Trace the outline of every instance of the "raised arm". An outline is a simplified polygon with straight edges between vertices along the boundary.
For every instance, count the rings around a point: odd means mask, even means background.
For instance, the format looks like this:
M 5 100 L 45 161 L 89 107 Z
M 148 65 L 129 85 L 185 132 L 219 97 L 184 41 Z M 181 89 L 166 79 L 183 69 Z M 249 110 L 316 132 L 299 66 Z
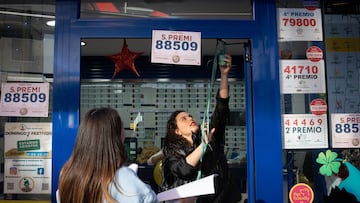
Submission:
M 220 66 L 221 79 L 220 83 L 219 94 L 220 98 L 228 98 L 229 96 L 228 78 L 228 74 L 231 68 L 232 64 L 232 60 L 231 55 L 227 54 L 226 55 L 224 61 L 226 62 L 225 65 L 226 66 Z

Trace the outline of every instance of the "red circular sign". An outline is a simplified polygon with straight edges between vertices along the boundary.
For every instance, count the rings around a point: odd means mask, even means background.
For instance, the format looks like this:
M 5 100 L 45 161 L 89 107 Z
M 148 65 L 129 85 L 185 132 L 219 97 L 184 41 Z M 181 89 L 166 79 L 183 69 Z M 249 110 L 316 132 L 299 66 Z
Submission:
M 317 115 L 321 115 L 326 113 L 327 111 L 327 106 L 326 102 L 322 99 L 315 99 L 311 101 L 310 106 L 310 110 L 313 114 Z
M 313 191 L 309 185 L 302 183 L 298 183 L 292 187 L 289 193 L 289 198 L 291 202 L 292 203 L 312 203 L 314 199 L 314 195 Z
M 306 55 L 309 60 L 313 62 L 317 62 L 321 60 L 323 58 L 323 54 L 322 50 L 318 47 L 316 46 L 312 46 L 308 48 L 306 52 Z

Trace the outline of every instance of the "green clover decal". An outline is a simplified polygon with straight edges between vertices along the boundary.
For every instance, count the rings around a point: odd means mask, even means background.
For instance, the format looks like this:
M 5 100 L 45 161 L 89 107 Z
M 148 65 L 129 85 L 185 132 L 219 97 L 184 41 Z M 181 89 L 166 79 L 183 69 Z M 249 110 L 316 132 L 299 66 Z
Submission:
M 320 174 L 330 176 L 332 175 L 332 173 L 338 174 L 340 165 L 341 165 L 341 161 L 340 163 L 336 158 L 337 158 L 337 153 L 330 150 L 327 150 L 325 155 L 324 152 L 320 152 L 316 160 L 317 163 L 322 164 L 324 165 L 322 166 L 321 166 L 319 170 Z

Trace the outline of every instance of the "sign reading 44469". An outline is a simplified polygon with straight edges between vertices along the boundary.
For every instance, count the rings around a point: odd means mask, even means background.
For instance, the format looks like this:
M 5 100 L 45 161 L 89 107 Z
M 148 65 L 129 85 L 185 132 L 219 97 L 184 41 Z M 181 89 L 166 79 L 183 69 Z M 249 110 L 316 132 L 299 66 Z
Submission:
M 152 45 L 151 62 L 154 63 L 177 64 L 178 65 L 201 65 L 201 32 L 174 31 L 158 30 L 153 30 L 152 37 Z
M 2 83 L 1 94 L 1 103 L 0 116 L 7 116 L 30 117 L 48 117 L 49 87 L 49 83 Z

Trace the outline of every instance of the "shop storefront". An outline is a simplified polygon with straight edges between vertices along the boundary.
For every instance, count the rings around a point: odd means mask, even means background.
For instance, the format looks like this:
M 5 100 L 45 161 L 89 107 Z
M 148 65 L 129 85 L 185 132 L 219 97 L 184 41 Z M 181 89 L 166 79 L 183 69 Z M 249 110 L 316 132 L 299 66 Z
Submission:
M 306 183 L 311 194 L 303 198 L 313 198 L 314 202 L 323 203 L 322 196 L 327 194 L 326 176 L 318 175 L 321 165 L 315 161 L 320 153 L 330 149 L 340 155 L 355 156 L 360 137 L 360 133 L 356 131 L 358 122 L 359 48 L 359 35 L 354 28 L 359 17 L 359 4 L 351 5 L 356 9 L 344 11 L 347 15 L 330 2 L 306 1 L 294 2 L 266 0 L 241 2 L 231 0 L 219 2 L 199 1 L 153 1 L 119 2 L 59 0 L 47 11 L 44 2 L 39 3 L 42 11 L 18 19 L 26 22 L 26 18 L 56 19 L 56 26 L 52 31 L 42 30 L 37 39 L 21 39 L 25 32 L 12 36 L 10 31 L 1 30 L 0 47 L 11 51 L 3 53 L 0 59 L 2 90 L 1 131 L 4 143 L 3 174 L 3 201 L 28 200 L 54 202 L 60 170 L 72 152 L 80 120 L 86 111 L 94 107 L 108 106 L 117 109 L 123 118 L 127 137 L 129 161 L 140 164 L 138 175 L 156 191 L 158 186 L 154 167 L 146 164 L 147 159 L 162 148 L 166 122 L 172 110 L 181 109 L 193 112 L 196 119 L 201 121 L 207 106 L 209 90 L 213 96 L 217 89 L 217 83 L 210 87 L 213 63 L 221 50 L 233 55 L 233 66 L 230 75 L 230 116 L 226 131 L 225 153 L 228 160 L 231 176 L 236 180 L 239 192 L 250 202 L 289 202 L 289 192 L 297 193 L 293 186 L 299 183 Z M 10 6 L 0 4 L 0 22 L 6 22 L 6 15 L 23 16 L 24 9 L 19 4 Z M 20 96 L 29 95 L 32 105 L 23 102 L 20 107 L 14 100 L 5 106 L 3 95 L 14 95 L 13 88 Z M 115 56 L 133 57 L 132 68 L 121 66 L 118 70 L 115 65 L 123 61 Z M 24 135 L 15 130 L 26 125 L 30 126 Z M 25 50 L 20 54 L 16 55 L 16 42 Z M 17 190 L 17 185 L 25 186 L 33 191 Z M 51 138 L 37 136 L 51 133 Z M 29 36 L 35 36 L 36 30 L 31 30 Z M 351 136 L 345 139 L 341 130 Z M 333 64 L 342 64 L 346 71 Z M 165 46 L 155 46 L 161 40 Z M 210 100 L 210 107 L 214 106 L 214 100 Z M 12 107 L 15 113 L 9 114 Z M 22 58 L 16 62 L 16 56 Z M 339 28 L 344 22 L 346 26 Z

